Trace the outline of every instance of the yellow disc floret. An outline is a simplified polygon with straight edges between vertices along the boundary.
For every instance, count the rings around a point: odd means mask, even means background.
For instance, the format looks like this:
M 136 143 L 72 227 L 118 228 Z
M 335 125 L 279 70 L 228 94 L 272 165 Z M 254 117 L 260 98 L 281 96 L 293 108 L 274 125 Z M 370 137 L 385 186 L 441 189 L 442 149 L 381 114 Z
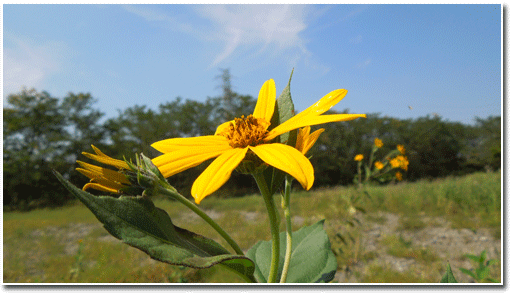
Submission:
M 251 114 L 244 118 L 243 114 L 241 118 L 237 118 L 229 124 L 229 127 L 227 127 L 222 131 L 217 134 L 224 136 L 229 139 L 229 145 L 234 148 L 244 148 L 250 146 L 255 146 L 259 144 L 263 139 L 267 133 L 267 129 L 270 123 L 264 119 L 260 118 L 256 118 Z

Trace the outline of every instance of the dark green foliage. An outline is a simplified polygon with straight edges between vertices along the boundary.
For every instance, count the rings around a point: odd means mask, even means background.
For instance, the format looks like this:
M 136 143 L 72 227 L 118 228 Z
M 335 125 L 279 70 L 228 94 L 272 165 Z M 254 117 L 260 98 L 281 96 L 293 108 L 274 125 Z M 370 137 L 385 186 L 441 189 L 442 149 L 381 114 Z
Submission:
M 3 136 L 4 144 L 3 155 L 4 187 L 4 206 L 16 207 L 20 209 L 28 209 L 36 206 L 52 206 L 61 204 L 70 198 L 63 188 L 52 174 L 51 169 L 57 170 L 65 174 L 70 179 L 81 184 L 86 182 L 76 172 L 72 172 L 75 166 L 74 162 L 82 150 L 89 149 L 92 142 L 101 145 L 105 132 L 103 128 L 98 122 L 103 114 L 91 107 L 94 101 L 90 94 L 80 94 L 76 95 L 72 93 L 62 99 L 52 97 L 46 92 L 38 92 L 24 89 L 19 94 L 9 95 L 3 112 L 4 130 Z

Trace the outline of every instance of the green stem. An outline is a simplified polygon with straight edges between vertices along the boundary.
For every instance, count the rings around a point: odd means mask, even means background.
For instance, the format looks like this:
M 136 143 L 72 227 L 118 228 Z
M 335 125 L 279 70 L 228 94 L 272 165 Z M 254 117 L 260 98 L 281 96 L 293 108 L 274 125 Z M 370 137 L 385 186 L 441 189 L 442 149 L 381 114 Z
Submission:
M 261 193 L 266 205 L 267 210 L 269 215 L 269 219 L 272 239 L 271 263 L 270 268 L 268 279 L 268 283 L 275 283 L 277 280 L 277 273 L 278 275 L 280 241 L 279 236 L 279 217 L 275 205 L 273 197 L 270 193 L 264 177 L 262 173 L 256 173 L 258 174 L 253 174 Z
M 290 208 L 290 199 L 291 187 L 292 179 L 288 176 L 286 176 L 285 184 L 285 188 L 283 200 L 283 205 L 282 205 L 284 212 L 286 227 L 286 245 L 285 258 L 282 272 L 281 276 L 280 283 L 285 283 L 287 276 L 290 263 L 291 259 L 292 245 L 292 228 Z
M 177 200 L 182 203 L 194 212 L 204 220 L 224 238 L 228 243 L 235 251 L 239 255 L 244 255 L 243 251 L 242 251 L 238 245 L 219 225 L 205 213 L 194 204 L 179 193 L 162 187 L 159 187 L 158 191 L 164 194 Z

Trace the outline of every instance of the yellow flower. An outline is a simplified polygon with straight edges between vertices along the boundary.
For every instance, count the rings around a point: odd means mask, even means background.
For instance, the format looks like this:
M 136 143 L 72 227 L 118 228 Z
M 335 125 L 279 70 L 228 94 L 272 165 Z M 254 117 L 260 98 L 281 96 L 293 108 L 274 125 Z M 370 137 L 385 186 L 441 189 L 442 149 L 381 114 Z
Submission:
M 303 127 L 332 122 L 353 120 L 359 117 L 367 117 L 363 114 L 342 114 L 322 115 L 344 97 L 348 91 L 341 89 L 332 91 L 313 105 L 269 131 L 270 121 L 274 113 L 276 95 L 275 82 L 271 79 L 264 83 L 259 93 L 257 102 L 253 114 L 226 122 L 218 126 L 214 135 L 185 138 L 172 138 L 156 142 L 151 146 L 164 154 L 152 160 L 166 178 L 195 166 L 211 158 L 216 158 L 195 181 L 191 191 L 196 203 L 200 203 L 203 198 L 220 188 L 229 178 L 232 172 L 244 159 L 253 160 L 260 159 L 265 163 L 292 175 L 306 189 L 310 189 L 314 180 L 314 171 L 310 162 L 303 154 L 307 149 L 308 143 L 304 144 L 301 150 L 281 143 L 270 143 L 273 139 L 282 134 Z
M 362 161 L 364 157 L 362 154 L 359 154 L 355 156 L 354 160 L 357 161 Z
M 395 175 L 398 181 L 402 181 L 403 179 L 402 174 L 400 172 L 396 172 L 396 174 Z
M 404 146 L 399 144 L 398 146 L 397 144 L 397 149 L 401 154 L 405 154 L 405 148 Z
M 374 142 L 376 147 L 379 148 L 381 148 L 383 145 L 382 139 L 381 141 L 379 138 L 375 138 Z
M 384 168 L 384 164 L 382 162 L 378 161 L 377 160 L 374 164 L 377 169 L 380 170 Z
M 408 170 L 409 161 L 408 161 L 407 157 L 400 155 L 395 158 L 398 159 L 400 163 L 400 168 L 406 171 Z
M 390 164 L 392 168 L 399 168 L 400 166 L 400 161 L 396 158 L 394 158 L 390 160 Z
M 91 179 L 89 183 L 85 184 L 83 188 L 84 191 L 89 188 L 112 193 L 118 193 L 124 187 L 132 185 L 125 175 L 117 171 L 96 166 L 80 161 L 76 162 L 83 168 L 76 168 L 76 170 Z M 101 163 L 116 167 L 120 170 L 129 169 L 128 165 L 125 161 L 114 159 L 102 153 L 99 149 L 92 145 L 96 155 L 84 152 L 82 154 L 91 159 Z
M 311 127 L 310 126 L 306 126 L 306 127 L 299 129 L 298 131 L 296 143 L 296 147 L 295 148 L 300 151 L 303 155 L 305 155 L 309 149 L 313 146 L 319 137 L 321 133 L 325 131 L 325 129 L 321 128 L 310 134 Z

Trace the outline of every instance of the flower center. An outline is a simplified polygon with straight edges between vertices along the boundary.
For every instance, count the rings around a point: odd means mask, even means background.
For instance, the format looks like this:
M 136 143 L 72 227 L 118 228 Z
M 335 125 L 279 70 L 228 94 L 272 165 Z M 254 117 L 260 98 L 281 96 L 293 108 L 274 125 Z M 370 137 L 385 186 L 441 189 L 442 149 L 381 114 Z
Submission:
M 264 138 L 267 133 L 267 129 L 270 124 L 271 123 L 261 118 L 256 118 L 251 115 L 244 117 L 243 114 L 241 118 L 235 118 L 234 123 L 230 123 L 229 128 L 227 128 L 219 134 L 224 136 L 229 139 L 229 143 L 231 147 L 236 148 L 244 148 L 248 146 L 255 146 Z

